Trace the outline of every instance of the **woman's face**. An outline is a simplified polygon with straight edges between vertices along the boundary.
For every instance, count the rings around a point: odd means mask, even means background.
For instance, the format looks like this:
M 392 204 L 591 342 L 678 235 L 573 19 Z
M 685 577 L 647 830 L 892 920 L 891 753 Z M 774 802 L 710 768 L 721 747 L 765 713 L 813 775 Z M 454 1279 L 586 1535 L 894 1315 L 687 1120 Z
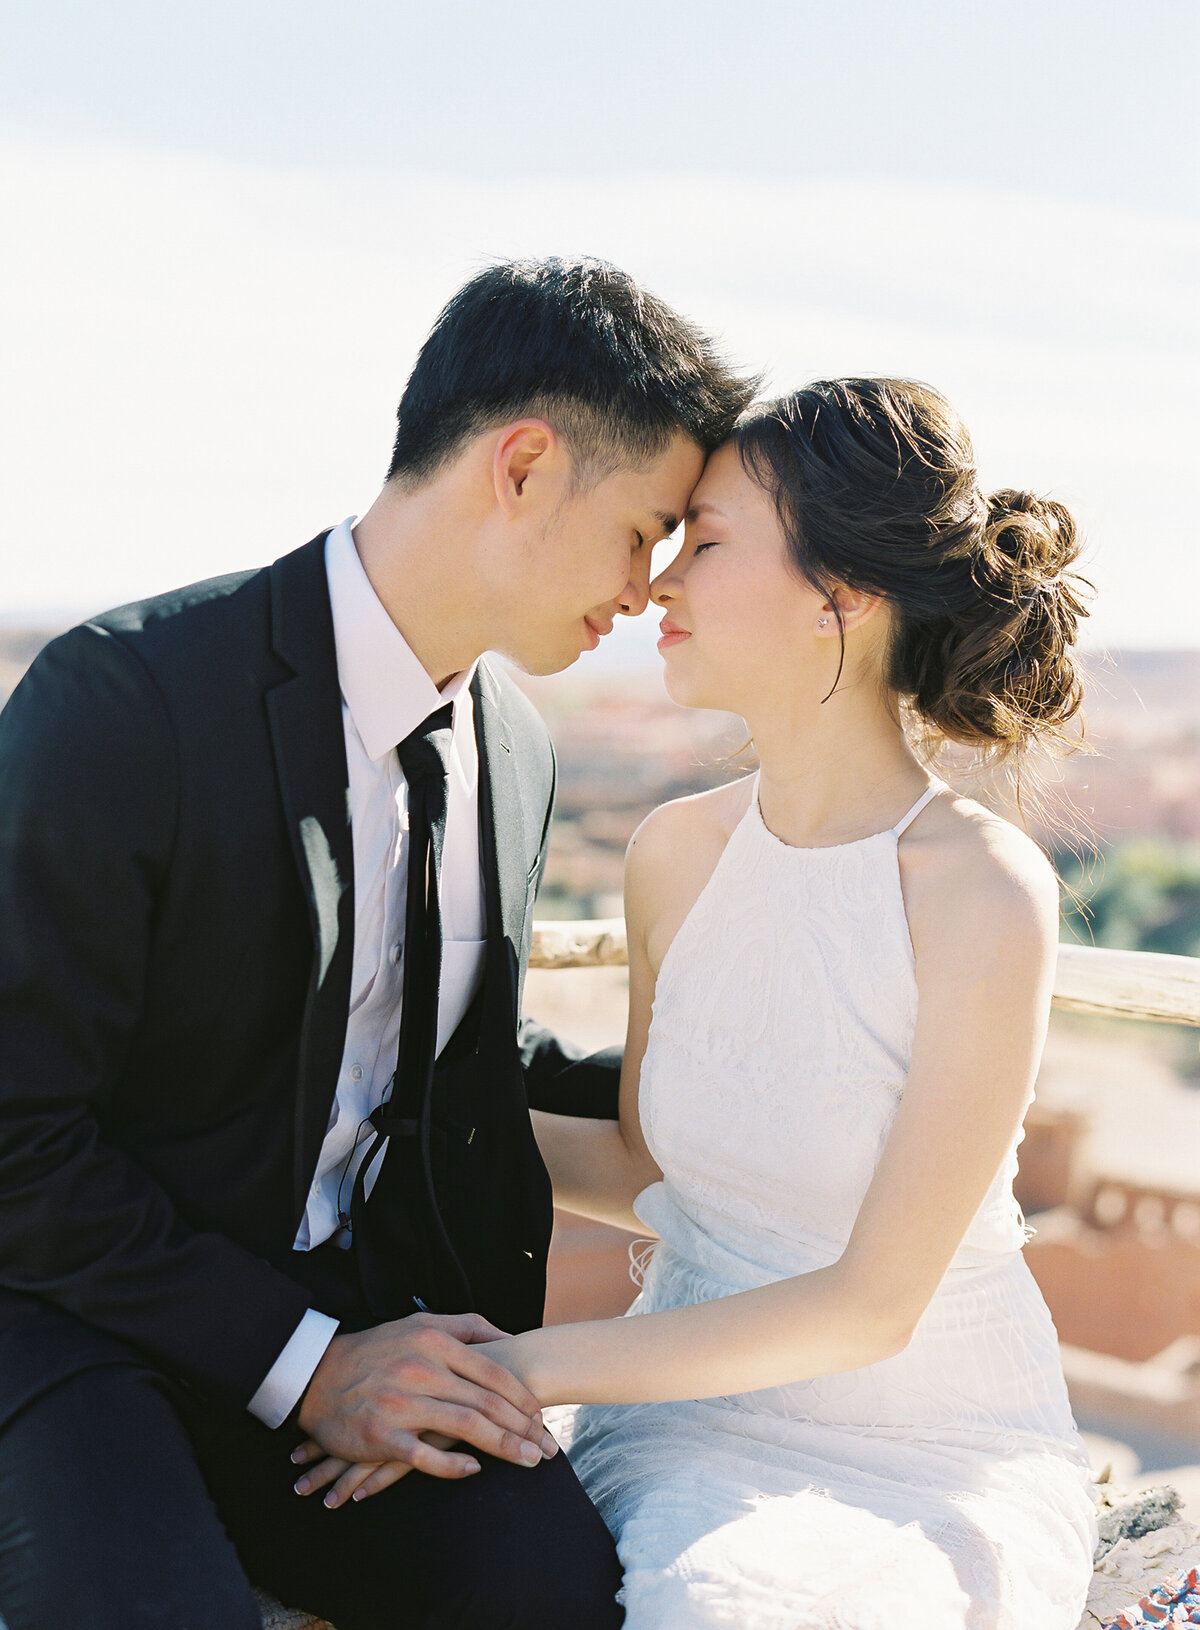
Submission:
M 773 500 L 746 472 L 734 444 L 728 442 L 711 455 L 691 498 L 683 544 L 675 560 L 650 583 L 651 600 L 665 612 L 659 648 L 664 660 L 667 692 L 681 705 L 722 709 L 745 715 L 763 702 L 816 692 L 832 650 L 836 661 L 835 621 L 824 596 L 805 582 L 788 562 L 785 541 Z

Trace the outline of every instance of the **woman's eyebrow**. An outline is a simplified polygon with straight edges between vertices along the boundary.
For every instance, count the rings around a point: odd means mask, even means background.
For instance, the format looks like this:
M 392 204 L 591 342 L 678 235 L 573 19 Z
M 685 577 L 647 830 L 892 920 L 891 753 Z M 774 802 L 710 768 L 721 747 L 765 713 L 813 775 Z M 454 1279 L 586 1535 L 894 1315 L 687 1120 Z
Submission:
M 689 508 L 685 518 L 687 522 L 695 522 L 703 513 L 711 513 L 724 517 L 724 512 L 716 505 L 706 500 L 702 500 Z

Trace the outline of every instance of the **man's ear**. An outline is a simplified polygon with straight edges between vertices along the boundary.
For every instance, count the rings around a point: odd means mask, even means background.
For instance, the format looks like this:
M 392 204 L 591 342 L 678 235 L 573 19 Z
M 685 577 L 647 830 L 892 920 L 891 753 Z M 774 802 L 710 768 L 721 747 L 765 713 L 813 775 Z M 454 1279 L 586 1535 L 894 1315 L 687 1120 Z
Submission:
M 528 484 L 531 476 L 540 471 L 548 473 L 564 454 L 560 440 L 552 426 L 542 419 L 531 418 L 516 421 L 503 427 L 494 442 L 492 472 L 496 501 L 507 515 L 514 516 L 528 495 Z

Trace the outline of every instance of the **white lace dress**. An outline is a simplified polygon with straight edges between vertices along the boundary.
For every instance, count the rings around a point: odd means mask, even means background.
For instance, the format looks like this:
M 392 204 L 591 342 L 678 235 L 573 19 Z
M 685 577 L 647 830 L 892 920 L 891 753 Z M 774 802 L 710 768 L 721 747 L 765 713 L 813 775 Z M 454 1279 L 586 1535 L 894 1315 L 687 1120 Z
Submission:
M 1020 1251 L 1027 1234 L 1012 1192 L 1015 1143 L 907 1349 L 867 1368 L 743 1395 L 662 1404 L 579 1407 L 554 1422 L 580 1478 L 619 1540 L 628 1630 L 729 1626 L 762 1630 L 1076 1630 L 1090 1580 L 1096 1532 L 1087 1458 L 1071 1417 L 1051 1318 Z M 784 845 L 762 823 L 755 782 L 747 811 L 662 963 L 641 1084 L 642 1125 L 665 1178 L 639 1195 L 636 1213 L 658 1236 L 632 1316 L 719 1297 L 829 1264 L 845 1247 L 903 1090 L 916 1016 L 914 963 L 900 889 L 897 837 L 938 785 L 893 829 L 857 842 L 811 850 Z

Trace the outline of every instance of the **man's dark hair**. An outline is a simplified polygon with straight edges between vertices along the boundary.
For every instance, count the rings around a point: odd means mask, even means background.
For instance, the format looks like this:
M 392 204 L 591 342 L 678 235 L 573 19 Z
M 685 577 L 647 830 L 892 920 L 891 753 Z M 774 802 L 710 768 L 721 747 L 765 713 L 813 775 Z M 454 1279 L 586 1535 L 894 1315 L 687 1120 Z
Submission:
M 710 338 L 619 269 L 598 259 L 553 259 L 500 262 L 475 275 L 445 306 L 422 349 L 399 404 L 397 433 L 388 478 L 418 484 L 446 464 L 472 436 L 519 417 L 543 417 L 562 436 L 575 459 L 575 486 L 590 484 L 621 466 L 645 464 L 661 454 L 679 430 L 708 451 L 725 440 L 754 393 L 758 379 L 739 376 L 720 358 Z

